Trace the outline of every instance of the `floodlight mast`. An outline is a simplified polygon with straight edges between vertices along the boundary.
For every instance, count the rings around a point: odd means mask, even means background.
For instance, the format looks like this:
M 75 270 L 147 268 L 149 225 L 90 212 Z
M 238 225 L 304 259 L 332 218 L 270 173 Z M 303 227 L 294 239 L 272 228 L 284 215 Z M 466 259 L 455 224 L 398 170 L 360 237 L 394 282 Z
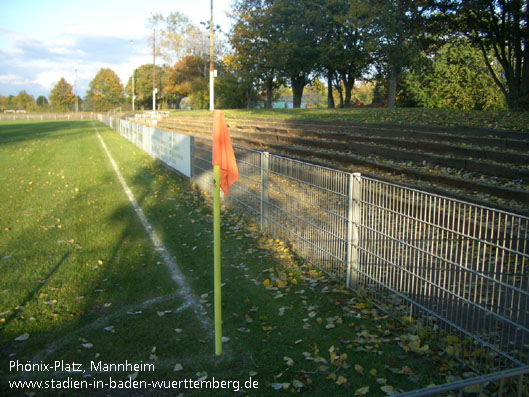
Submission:
M 156 111 L 156 95 L 155 76 L 155 36 L 156 28 L 154 24 L 153 31 L 153 66 L 152 75 L 153 95 L 153 112 Z M 156 22 L 152 23 L 155 24 Z
M 210 18 L 210 68 L 209 72 L 210 76 L 210 111 L 214 111 L 214 52 L 213 54 L 214 48 L 214 41 L 213 18 L 213 0 L 211 0 L 210 3 L 211 7 Z
M 136 111 L 135 110 L 135 87 L 134 82 L 135 84 L 134 77 L 135 72 L 134 68 L 134 64 L 133 60 L 131 61 L 132 65 L 132 112 Z M 133 49 L 134 40 L 130 40 L 131 46 Z
M 78 104 L 77 84 L 77 69 L 75 69 L 75 102 L 75 112 L 77 112 L 79 111 Z

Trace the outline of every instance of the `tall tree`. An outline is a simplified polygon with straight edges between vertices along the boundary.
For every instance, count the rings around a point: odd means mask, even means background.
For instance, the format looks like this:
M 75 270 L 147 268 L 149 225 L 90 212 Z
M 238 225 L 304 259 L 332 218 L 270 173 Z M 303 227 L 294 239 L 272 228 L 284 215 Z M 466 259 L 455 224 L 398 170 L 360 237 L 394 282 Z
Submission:
M 39 111 L 43 111 L 44 110 L 48 107 L 49 103 L 47 98 L 44 96 L 38 96 L 36 100 L 36 104 L 38 108 Z
M 124 99 L 123 87 L 117 74 L 109 68 L 101 68 L 93 79 L 89 84 L 89 89 L 87 92 L 87 97 L 94 111 L 107 111 L 121 105 Z
M 370 0 L 371 6 L 375 13 L 375 17 L 373 21 L 373 32 L 377 38 L 375 50 L 379 71 L 387 77 L 388 83 L 388 90 L 387 107 L 395 107 L 398 80 L 404 69 L 409 66 L 420 52 L 420 35 L 426 31 L 426 18 L 430 11 L 430 5 L 428 0 Z
M 235 51 L 233 56 L 232 63 L 238 65 L 237 69 L 241 79 L 246 85 L 247 106 L 251 101 L 251 95 L 254 90 L 262 89 L 266 94 L 266 108 L 272 108 L 273 91 L 285 81 L 280 74 L 280 61 L 282 54 L 277 51 L 276 44 L 277 39 L 270 15 L 272 2 L 268 0 L 237 0 L 233 6 L 235 20 L 230 37 L 230 42 Z
M 215 97 L 217 108 L 245 108 L 250 109 L 254 101 L 258 100 L 260 96 L 255 89 L 253 77 L 249 71 L 245 69 L 239 61 L 241 58 L 234 55 L 227 55 L 224 59 L 224 63 L 218 81 L 218 86 L 217 93 Z
M 153 64 L 144 64 L 134 70 L 135 82 L 135 93 L 137 96 L 135 104 L 144 109 L 152 109 L 152 72 Z M 163 104 L 167 99 L 165 90 L 167 85 L 166 81 L 167 77 L 168 66 L 164 65 L 162 66 L 155 66 L 156 70 L 155 77 L 156 75 L 156 87 L 159 87 L 159 94 Z M 132 75 L 128 80 L 125 90 L 127 92 L 131 92 Z
M 167 85 L 165 88 L 165 93 L 175 96 L 175 105 L 178 109 L 182 99 L 192 94 L 194 88 L 202 86 L 199 80 L 206 82 L 206 69 L 207 61 L 197 56 L 185 56 L 172 67 L 168 68 Z
M 337 38 L 330 43 L 338 49 L 335 65 L 337 75 L 343 84 L 345 96 L 343 106 L 347 107 L 351 106 L 352 91 L 355 82 L 369 66 L 371 59 L 370 50 L 372 11 L 367 1 L 363 0 L 351 0 L 347 1 L 339 0 L 326 0 L 328 4 L 337 4 L 343 11 L 337 10 L 333 13 L 336 26 L 334 30 L 337 34 Z
M 467 36 L 480 50 L 493 79 L 505 97 L 510 111 L 529 110 L 529 2 L 520 0 L 467 0 L 463 1 L 447 0 L 438 0 L 437 4 L 444 13 L 451 18 L 456 31 Z M 502 73 L 498 73 L 491 60 L 491 54 L 501 66 Z
M 17 94 L 16 99 L 17 109 L 22 110 L 30 111 L 34 111 L 36 108 L 36 104 L 33 96 L 28 94 L 24 89 Z
M 75 101 L 75 96 L 73 92 L 73 87 L 63 78 L 61 78 L 52 89 L 49 96 L 52 107 L 54 111 L 61 112 L 65 112 L 70 111 L 72 106 Z
M 2 95 L 0 95 L 0 111 L 7 110 L 8 110 L 8 98 Z
M 272 2 L 269 16 L 271 24 L 271 33 L 270 38 L 274 44 L 273 49 L 280 57 L 278 61 L 278 66 L 282 73 L 288 80 L 292 89 L 293 97 L 293 107 L 300 108 L 304 87 L 310 83 L 318 66 L 318 38 L 323 24 L 320 0 L 308 0 L 304 1 L 292 0 L 277 0 Z
M 428 108 L 463 109 L 481 109 L 504 110 L 506 106 L 505 98 L 497 88 L 490 74 L 479 50 L 471 45 L 467 40 L 461 38 L 449 42 L 433 53 L 426 53 L 422 62 L 405 75 L 404 82 L 406 91 L 418 105 Z
M 190 18 L 179 12 L 171 12 L 166 16 L 162 16 L 158 22 L 159 32 L 157 41 L 159 53 L 167 64 L 173 65 L 185 56 L 197 56 L 206 59 L 209 57 L 209 32 L 191 22 Z M 214 45 L 215 51 L 215 61 L 220 61 L 226 52 L 226 47 L 223 40 L 219 34 L 214 36 L 215 41 Z

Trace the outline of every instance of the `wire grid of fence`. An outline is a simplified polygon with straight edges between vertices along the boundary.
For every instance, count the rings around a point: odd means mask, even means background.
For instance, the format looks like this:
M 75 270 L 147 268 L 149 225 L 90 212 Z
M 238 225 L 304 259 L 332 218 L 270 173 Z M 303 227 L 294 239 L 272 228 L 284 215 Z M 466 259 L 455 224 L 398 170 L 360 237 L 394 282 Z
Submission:
M 452 358 L 461 360 L 481 374 L 526 366 L 529 360 L 529 218 L 475 205 L 428 193 L 275 155 L 239 147 L 234 147 L 241 178 L 230 190 L 227 203 L 243 210 L 270 235 L 285 242 L 302 258 L 345 283 L 350 288 L 367 296 L 380 307 L 412 323 L 440 345 Z M 211 141 L 194 137 L 192 153 L 191 179 L 205 190 L 210 190 L 213 182 L 211 167 Z M 151 144 L 127 132 L 129 139 L 148 152 Z M 107 121 L 119 131 L 119 122 Z

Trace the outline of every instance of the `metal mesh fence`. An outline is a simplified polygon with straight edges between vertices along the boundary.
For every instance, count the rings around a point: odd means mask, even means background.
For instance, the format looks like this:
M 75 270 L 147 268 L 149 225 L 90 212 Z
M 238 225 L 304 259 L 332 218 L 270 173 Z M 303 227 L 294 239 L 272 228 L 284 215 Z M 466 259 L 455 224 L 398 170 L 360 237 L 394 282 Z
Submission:
M 484 207 L 368 178 L 236 146 L 235 151 L 240 177 L 225 199 L 226 203 L 242 210 L 274 238 L 285 241 L 295 253 L 327 273 L 346 283 L 348 287 L 367 296 L 380 307 L 412 323 L 443 347 L 448 355 L 461 360 L 484 374 L 524 365 L 529 362 L 529 218 Z M 211 158 L 211 140 L 194 137 L 191 160 L 191 180 L 205 190 L 210 190 L 213 185 Z M 122 134 L 151 154 L 142 139 L 141 128 L 129 126 Z M 163 149 L 158 157 L 164 161 Z
M 420 327 L 432 331 L 438 341 L 451 355 L 463 359 L 482 372 L 519 365 L 528 361 L 529 346 L 528 237 L 528 218 L 362 177 L 361 219 L 359 225 L 358 265 L 354 273 L 358 276 L 352 283 L 352 288 L 365 290 L 372 299 L 392 311 L 406 315 Z

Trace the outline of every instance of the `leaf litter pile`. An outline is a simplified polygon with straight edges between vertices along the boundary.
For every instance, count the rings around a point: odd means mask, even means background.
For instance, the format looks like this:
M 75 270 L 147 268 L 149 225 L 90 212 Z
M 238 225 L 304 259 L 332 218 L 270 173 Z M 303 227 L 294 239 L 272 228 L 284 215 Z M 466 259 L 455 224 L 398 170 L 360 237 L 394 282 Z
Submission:
M 78 191 L 67 192 L 74 197 L 80 195 L 75 211 L 52 215 L 65 227 L 37 231 L 35 238 L 47 238 L 59 257 L 63 248 L 74 254 L 56 273 L 50 273 L 34 295 L 28 295 L 25 303 L 36 315 L 15 313 L 24 298 L 1 306 L 0 352 L 3 359 L 80 362 L 88 368 L 90 361 L 105 363 L 153 363 L 156 370 L 112 374 L 99 367 L 83 375 L 95 378 L 111 375 L 121 379 L 149 380 L 208 379 L 245 381 L 250 378 L 259 382 L 259 389 L 239 390 L 240 394 L 269 395 L 273 392 L 288 393 L 383 396 L 474 376 L 447 353 L 437 350 L 430 341 L 371 305 L 369 301 L 345 289 L 325 274 L 301 261 L 281 242 L 260 234 L 256 225 L 248 224 L 238 213 L 222 209 L 222 287 L 224 355 L 219 359 L 214 356 L 213 333 L 201 328 L 199 313 L 178 295 L 158 254 L 140 227 L 116 181 L 105 171 L 103 176 L 105 191 L 90 192 L 89 185 L 99 182 L 96 176 L 79 180 Z M 179 178 L 110 130 L 100 127 L 101 134 L 144 213 L 187 278 L 191 289 L 213 319 L 212 215 L 210 202 L 188 182 Z M 80 163 L 78 168 L 100 165 L 108 171 L 97 140 L 89 131 L 82 131 L 83 148 L 71 137 L 78 150 L 92 150 L 91 159 Z M 43 275 L 27 272 L 18 286 L 32 292 Z M 69 226 L 72 219 L 82 219 L 94 230 L 85 234 Z M 3 270 L 14 275 L 25 270 L 6 265 L 8 253 L 2 260 Z M 220 390 L 200 390 L 199 395 L 223 395 Z M 1 367 L 0 382 L 14 378 Z M 22 247 L 31 262 L 33 244 Z M 101 212 L 105 215 L 91 224 L 86 220 Z M 166 394 L 190 395 L 192 390 L 173 391 Z M 98 240 L 98 234 L 102 234 L 109 246 Z M 91 241 L 96 241 L 97 248 L 91 249 Z M 13 257 L 22 254 L 13 249 Z M 77 282 L 81 275 L 85 282 Z

